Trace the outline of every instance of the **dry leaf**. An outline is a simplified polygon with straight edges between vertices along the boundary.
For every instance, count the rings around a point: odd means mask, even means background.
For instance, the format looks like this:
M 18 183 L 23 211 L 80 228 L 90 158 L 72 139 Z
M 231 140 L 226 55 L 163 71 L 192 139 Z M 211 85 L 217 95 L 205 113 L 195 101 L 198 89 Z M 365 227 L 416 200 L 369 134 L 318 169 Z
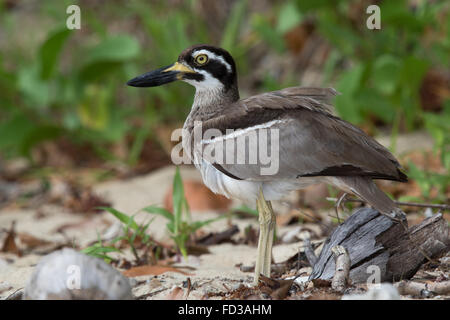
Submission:
M 280 300 L 286 298 L 292 285 L 294 281 L 294 279 L 290 280 L 279 280 L 280 284 L 280 288 L 277 289 L 272 292 L 271 296 L 273 299 Z
M 192 285 L 190 277 L 188 277 L 187 280 L 187 289 L 186 298 L 188 297 L 192 289 Z
M 1 252 L 9 253 L 13 253 L 21 257 L 21 253 L 19 249 L 16 244 L 15 237 L 16 239 L 15 226 L 15 220 L 12 224 L 10 229 L 3 243 L 2 247 Z
M 191 275 L 177 268 L 173 267 L 157 265 L 145 265 L 143 266 L 139 266 L 131 268 L 122 272 L 125 276 L 130 277 L 134 277 L 146 275 L 159 275 L 166 272 L 177 272 L 186 275 Z
M 202 255 L 203 254 L 208 254 L 210 253 L 209 249 L 205 246 L 200 245 L 188 244 L 186 247 L 187 252 L 189 255 L 198 256 Z
M 70 185 L 70 191 L 62 201 L 64 207 L 69 208 L 72 212 L 79 213 L 97 213 L 100 211 L 97 207 L 110 207 L 112 203 L 110 203 L 94 193 L 91 188 L 86 187 L 82 187 L 75 184 Z
M 23 232 L 22 232 L 17 235 L 21 243 L 25 245 L 27 249 L 31 249 L 31 250 L 38 247 L 45 246 L 51 244 L 51 242 L 41 239 L 38 238 L 30 234 Z
M 165 299 L 168 300 L 182 300 L 184 299 L 183 296 L 184 293 L 182 288 L 180 287 L 175 287 L 173 290 L 168 293 Z
M 184 180 L 183 183 L 186 199 L 188 203 L 189 207 L 192 211 L 224 211 L 228 210 L 231 204 L 231 200 L 221 195 L 215 194 L 210 190 L 206 186 L 200 182 L 191 180 Z M 167 192 L 164 199 L 164 205 L 167 210 L 171 211 L 173 210 L 172 197 L 172 189 L 170 188 Z
M 314 287 L 318 288 L 331 287 L 331 280 L 317 279 L 313 279 L 312 282 L 314 285 Z

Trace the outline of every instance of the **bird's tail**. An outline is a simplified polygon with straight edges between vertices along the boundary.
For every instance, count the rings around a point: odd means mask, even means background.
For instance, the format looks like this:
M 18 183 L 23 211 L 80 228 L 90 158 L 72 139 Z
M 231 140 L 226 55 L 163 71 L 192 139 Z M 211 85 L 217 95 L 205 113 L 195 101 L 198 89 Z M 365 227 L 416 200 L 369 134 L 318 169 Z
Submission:
M 345 185 L 350 191 L 363 200 L 369 204 L 378 211 L 383 214 L 390 216 L 391 218 L 403 220 L 405 219 L 405 214 L 402 210 L 398 208 L 394 201 L 388 197 L 385 193 L 378 188 L 371 178 L 367 177 L 362 177 L 339 177 L 339 182 Z

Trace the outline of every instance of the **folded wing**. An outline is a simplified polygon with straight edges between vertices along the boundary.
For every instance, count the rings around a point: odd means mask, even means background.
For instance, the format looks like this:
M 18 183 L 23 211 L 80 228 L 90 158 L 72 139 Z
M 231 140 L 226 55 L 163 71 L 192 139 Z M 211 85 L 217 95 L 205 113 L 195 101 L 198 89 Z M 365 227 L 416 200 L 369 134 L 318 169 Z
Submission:
M 213 129 L 221 134 L 205 138 L 194 148 L 195 152 L 202 152 L 204 159 L 214 165 L 217 169 L 235 179 L 262 181 L 276 179 L 288 179 L 312 176 L 363 176 L 379 179 L 406 181 L 407 177 L 400 170 L 400 165 L 389 151 L 357 127 L 331 114 L 330 99 L 338 93 L 332 89 L 294 87 L 255 96 L 241 100 L 232 105 L 226 114 L 203 122 L 202 126 L 203 134 Z M 221 152 L 223 157 L 217 157 Z M 220 151 L 215 153 L 210 150 Z

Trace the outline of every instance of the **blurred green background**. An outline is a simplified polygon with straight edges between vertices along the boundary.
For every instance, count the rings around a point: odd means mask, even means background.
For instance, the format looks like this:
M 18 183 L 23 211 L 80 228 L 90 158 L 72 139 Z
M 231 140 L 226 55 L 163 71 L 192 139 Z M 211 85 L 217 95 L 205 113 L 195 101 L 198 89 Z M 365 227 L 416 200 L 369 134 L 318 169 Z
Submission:
M 449 184 L 450 150 L 450 2 L 426 0 L 367 1 L 307 0 L 275 1 L 258 0 L 210 1 L 205 0 L 133 1 L 64 1 L 0 0 L 0 165 L 18 159 L 27 163 L 27 173 L 46 172 L 64 167 L 94 167 L 103 169 L 101 177 L 116 172 L 146 173 L 168 161 L 168 144 L 170 128 L 180 127 L 191 106 L 194 89 L 186 84 L 175 83 L 161 88 L 141 89 L 126 87 L 126 81 L 139 74 L 174 62 L 181 51 L 192 44 L 205 43 L 221 46 L 230 51 L 237 62 L 241 97 L 294 85 L 334 87 L 343 94 L 336 98 L 336 110 L 341 117 L 363 128 L 371 134 L 385 133 L 391 135 L 391 150 L 395 152 L 397 135 L 425 129 L 434 138 L 433 156 L 440 159 L 440 170 L 427 171 L 405 162 L 410 178 L 417 181 L 425 198 L 429 197 L 431 188 L 439 189 L 434 201 L 449 201 L 445 194 Z M 66 29 L 66 7 L 76 3 L 81 9 L 81 30 Z M 368 30 L 366 7 L 376 3 L 381 9 L 381 30 Z

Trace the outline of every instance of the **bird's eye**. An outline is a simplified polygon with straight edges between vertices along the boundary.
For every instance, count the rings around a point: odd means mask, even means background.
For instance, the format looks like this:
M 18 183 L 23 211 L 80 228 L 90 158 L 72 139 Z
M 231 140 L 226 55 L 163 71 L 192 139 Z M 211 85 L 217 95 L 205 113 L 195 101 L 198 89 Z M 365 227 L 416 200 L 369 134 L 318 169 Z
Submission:
M 205 54 L 201 54 L 195 57 L 195 62 L 199 65 L 203 65 L 207 63 L 208 61 L 208 56 Z

